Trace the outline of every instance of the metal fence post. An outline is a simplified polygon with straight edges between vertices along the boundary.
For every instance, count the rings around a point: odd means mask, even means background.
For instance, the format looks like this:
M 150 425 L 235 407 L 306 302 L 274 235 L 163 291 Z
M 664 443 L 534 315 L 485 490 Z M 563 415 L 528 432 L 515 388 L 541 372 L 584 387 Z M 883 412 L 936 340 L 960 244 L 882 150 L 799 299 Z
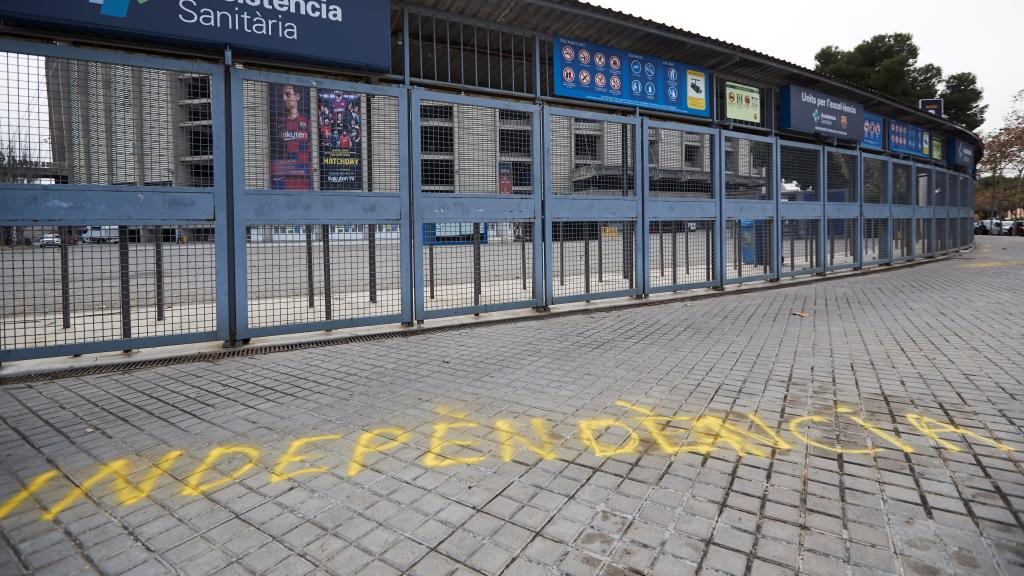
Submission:
M 237 179 L 241 184 L 241 189 L 244 190 L 244 166 L 235 167 L 234 158 L 234 141 L 244 142 L 243 126 L 234 126 L 235 112 L 242 113 L 242 95 L 238 94 L 238 102 L 233 102 L 233 86 L 235 82 L 231 49 L 227 48 L 224 53 L 223 82 L 224 102 L 223 106 L 226 146 L 227 153 L 224 154 L 224 180 L 226 204 L 226 236 L 223 240 L 227 259 L 226 273 L 227 279 L 228 321 L 226 346 L 233 347 L 239 343 L 239 329 L 241 322 L 239 316 L 239 307 L 247 305 L 247 286 L 245 281 L 246 237 L 245 223 L 240 209 L 235 186 Z
M 715 222 L 715 246 L 714 255 L 717 280 L 713 288 L 720 291 L 724 290 L 726 276 L 727 248 L 727 241 L 725 223 L 725 173 L 724 158 L 725 136 L 720 128 L 717 128 L 715 138 L 716 145 L 714 149 L 714 168 L 713 176 L 717 214 Z
M 771 281 L 780 281 L 782 274 L 782 254 L 783 250 L 782 241 L 782 227 L 781 188 L 781 146 L 779 138 L 773 136 L 771 148 L 772 152 L 772 172 L 769 184 L 771 190 L 775 210 L 770 232 L 772 237 L 770 244 L 772 248 L 771 260 L 773 271 Z
M 479 307 L 482 293 L 482 265 L 481 242 L 481 227 L 479 222 L 474 222 L 472 235 L 473 247 L 473 261 L 474 305 Z
M 308 308 L 315 308 L 314 278 L 313 261 L 313 236 L 312 238 L 313 225 L 304 225 L 305 232 L 306 250 L 307 276 Z
M 324 296 L 325 320 L 332 320 L 332 284 L 330 246 L 330 225 L 321 225 L 323 266 L 324 282 Z
M 367 224 L 368 256 L 368 279 L 369 301 L 372 303 L 377 303 L 378 299 L 377 257 L 376 244 L 376 224 Z
M 71 325 L 70 300 L 70 276 L 69 265 L 68 244 L 69 236 L 67 232 L 67 227 L 58 227 L 60 240 L 60 257 L 61 279 L 62 326 L 65 330 L 70 329 Z
M 155 253 L 155 276 L 157 307 L 157 321 L 165 321 L 165 316 L 164 308 L 165 302 L 165 292 L 163 254 L 163 240 L 162 227 L 156 226 Z
M 121 225 L 118 229 L 119 277 L 120 283 L 120 305 L 122 332 L 122 338 L 126 339 L 131 338 L 132 328 L 130 278 L 130 256 L 128 242 L 129 238 L 127 226 Z

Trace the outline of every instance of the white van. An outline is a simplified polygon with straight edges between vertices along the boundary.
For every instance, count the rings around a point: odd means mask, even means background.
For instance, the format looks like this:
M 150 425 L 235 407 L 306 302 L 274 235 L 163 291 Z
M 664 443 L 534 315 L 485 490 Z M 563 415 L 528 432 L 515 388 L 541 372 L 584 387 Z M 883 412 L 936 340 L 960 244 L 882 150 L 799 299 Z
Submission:
M 82 241 L 88 243 L 118 243 L 118 226 L 89 226 L 84 234 L 82 234 Z

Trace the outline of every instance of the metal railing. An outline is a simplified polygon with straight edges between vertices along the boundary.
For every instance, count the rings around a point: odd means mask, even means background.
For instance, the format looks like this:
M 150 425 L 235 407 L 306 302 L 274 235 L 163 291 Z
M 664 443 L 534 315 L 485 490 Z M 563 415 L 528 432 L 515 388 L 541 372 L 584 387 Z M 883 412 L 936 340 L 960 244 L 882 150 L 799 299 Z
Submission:
M 0 362 L 214 340 L 235 345 L 260 336 L 374 324 L 423 321 L 442 316 L 705 288 L 934 256 L 970 246 L 974 182 L 965 174 L 885 155 L 631 115 L 445 93 L 404 86 L 371 84 L 2 39 L 0 61 L 11 81 L 0 109 L 6 135 L 0 172 Z M 516 62 L 501 78 L 514 92 L 535 90 L 535 77 L 520 75 L 535 48 L 509 32 L 490 56 Z M 454 49 L 467 56 L 475 46 L 464 39 Z M 459 83 L 472 67 L 457 68 Z

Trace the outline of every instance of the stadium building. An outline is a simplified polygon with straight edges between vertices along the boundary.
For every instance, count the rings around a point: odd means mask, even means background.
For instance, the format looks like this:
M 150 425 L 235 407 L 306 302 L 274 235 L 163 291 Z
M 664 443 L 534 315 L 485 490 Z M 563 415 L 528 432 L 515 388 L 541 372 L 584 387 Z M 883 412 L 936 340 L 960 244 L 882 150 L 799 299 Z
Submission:
M 6 92 L 0 101 L 6 128 L 0 179 L 0 259 L 3 264 L 1 361 L 216 340 L 239 346 L 256 337 L 369 325 L 414 324 L 440 317 L 523 308 L 545 310 L 563 303 L 702 290 L 942 256 L 971 246 L 975 166 L 982 154 L 980 139 L 969 130 L 888 97 L 755 51 L 677 28 L 571 0 L 447 1 L 266 0 L 63 0 L 46 3 L 10 0 L 0 7 Z

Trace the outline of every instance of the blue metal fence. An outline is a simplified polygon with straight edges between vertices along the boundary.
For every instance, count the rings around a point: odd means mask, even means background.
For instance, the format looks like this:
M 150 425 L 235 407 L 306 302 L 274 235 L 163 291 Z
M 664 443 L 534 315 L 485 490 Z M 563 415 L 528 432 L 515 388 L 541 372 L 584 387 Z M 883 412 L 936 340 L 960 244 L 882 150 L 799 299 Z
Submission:
M 629 115 L 249 69 L 206 63 L 2 39 L 0 51 L 30 59 L 17 64 L 44 87 L 49 111 L 0 110 L 50 135 L 46 145 L 27 139 L 33 172 L 4 177 L 0 186 L 3 286 L 0 362 L 205 341 L 245 342 L 254 337 L 376 324 L 409 323 L 447 316 L 711 287 L 910 260 L 970 247 L 974 182 L 966 175 L 921 162 L 756 133 Z M 163 86 L 164 99 L 147 101 Z

